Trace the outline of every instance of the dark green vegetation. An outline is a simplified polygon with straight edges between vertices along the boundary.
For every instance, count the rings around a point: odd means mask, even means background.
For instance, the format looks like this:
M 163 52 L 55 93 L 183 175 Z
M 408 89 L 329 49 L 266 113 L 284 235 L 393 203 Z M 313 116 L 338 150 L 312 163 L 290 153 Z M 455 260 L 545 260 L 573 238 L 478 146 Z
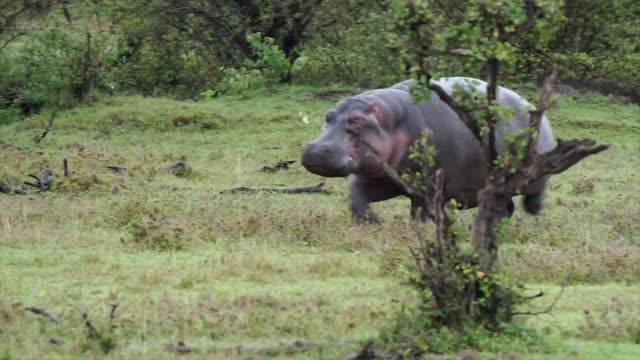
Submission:
M 638 187 L 640 112 L 631 102 L 638 100 L 639 2 L 629 0 L 599 1 L 462 0 L 422 3 L 409 12 L 405 1 L 217 1 L 112 1 L 0 0 L 0 181 L 12 189 L 45 167 L 53 170 L 53 187 L 44 193 L 30 188 L 27 196 L 0 194 L 0 358 L 78 357 L 173 358 L 178 352 L 204 358 L 263 357 L 342 358 L 357 351 L 367 339 L 376 339 L 381 351 L 410 353 L 412 349 L 450 355 L 469 350 L 504 358 L 640 358 L 640 241 Z M 414 74 L 482 76 L 493 58 L 500 66 L 500 83 L 510 83 L 533 100 L 537 92 L 520 84 L 538 83 L 549 66 L 556 63 L 566 84 L 549 115 L 559 138 L 592 138 L 613 148 L 552 179 L 542 216 L 532 217 L 520 210 L 500 230 L 500 267 L 490 280 L 525 285 L 524 294 L 547 293 L 516 310 L 535 313 L 553 303 L 556 294 L 564 292 L 549 316 L 516 316 L 513 324 L 496 323 L 491 330 L 464 325 L 464 331 L 451 331 L 429 317 L 428 290 L 417 295 L 407 281 L 416 276 L 407 247 L 416 245 L 415 224 L 409 224 L 406 198 L 374 205 L 384 223 L 379 226 L 356 226 L 350 220 L 345 179 L 331 179 L 326 186 L 330 194 L 220 194 L 233 187 L 280 188 L 314 185 L 321 181 L 296 164 L 289 170 L 266 174 L 258 170 L 281 160 L 298 160 L 302 145 L 319 133 L 324 113 L 336 100 L 366 88 L 387 85 Z M 465 211 L 458 225 L 465 234 L 476 212 Z M 602 90 L 608 96 L 575 92 L 584 87 Z M 181 161 L 190 166 L 175 172 L 168 168 Z M 471 269 L 470 275 L 484 280 L 488 273 Z M 63 176 L 63 158 L 69 160 L 70 174 Z M 43 131 L 53 119 L 53 130 L 43 139 Z M 54 318 L 45 317 L 32 306 L 47 310 Z M 433 237 L 432 224 L 423 231 Z
M 301 339 L 320 342 L 326 346 L 291 352 L 297 357 L 337 358 L 357 351 L 358 343 L 395 323 L 395 313 L 415 301 L 407 282 L 408 248 L 416 239 L 408 218 L 408 200 L 398 199 L 373 206 L 383 220 L 382 226 L 357 226 L 351 222 L 347 204 L 346 179 L 333 179 L 328 182 L 329 195 L 235 195 L 218 193 L 232 187 L 292 187 L 316 184 L 320 180 L 296 164 L 290 170 L 269 174 L 257 171 L 282 159 L 298 159 L 301 145 L 319 132 L 325 110 L 334 103 L 321 97 L 328 91 L 301 87 L 279 87 L 267 93 L 253 92 L 248 100 L 233 96 L 196 103 L 157 98 L 113 97 L 60 114 L 52 132 L 38 146 L 31 141 L 46 126 L 48 115 L 36 116 L 0 129 L 3 177 L 18 182 L 45 166 L 53 169 L 56 181 L 52 191 L 24 196 L 2 195 L 0 218 L 0 332 L 1 354 L 11 357 L 67 357 L 103 354 L 102 342 L 114 340 L 113 357 L 173 357 L 164 347 L 182 340 L 201 351 L 198 356 L 227 356 L 222 350 L 239 345 L 258 348 Z M 485 351 L 535 358 L 597 358 L 604 353 L 632 359 L 639 355 L 640 258 L 638 221 L 640 194 L 635 177 L 639 164 L 639 108 L 602 96 L 561 97 L 550 115 L 559 137 L 582 136 L 613 144 L 613 148 L 552 179 L 543 216 L 532 217 L 519 208 L 507 231 L 510 239 L 500 248 L 505 277 L 529 284 L 531 295 L 540 288 L 549 294 L 522 311 L 544 309 L 559 291 L 559 284 L 570 283 L 551 316 L 518 317 L 517 322 L 540 332 L 533 339 L 493 340 L 485 334 L 474 341 Z M 193 172 L 184 178 L 168 174 L 164 169 L 180 159 L 192 166 Z M 81 317 L 86 313 L 107 341 L 91 339 Z M 44 308 L 61 321 L 58 325 L 23 309 L 32 305 Z M 431 345 L 444 352 L 454 347 L 456 336 L 442 336 L 444 343 Z M 113 303 L 118 303 L 113 334 L 109 335 L 109 314 Z M 72 175 L 62 178 L 62 158 L 68 158 Z M 129 168 L 119 176 L 104 167 L 113 164 Z M 470 225 L 473 211 L 462 213 L 463 224 Z M 51 337 L 65 342 L 61 347 L 49 343 Z
M 280 82 L 315 84 L 343 83 L 375 87 L 403 78 L 413 64 L 408 59 L 413 55 L 405 40 L 412 33 L 404 24 L 405 1 L 329 0 L 255 0 L 249 1 L 197 0 L 108 1 L 0 0 L 0 124 L 15 120 L 20 113 L 27 114 L 39 111 L 43 107 L 71 107 L 95 91 L 120 94 L 130 92 L 148 95 L 170 95 L 187 98 L 240 92 Z M 559 64 L 562 80 L 576 87 L 586 87 L 629 96 L 638 101 L 640 58 L 640 3 L 634 0 L 571 0 L 550 18 L 542 18 L 532 30 L 512 39 L 517 60 L 509 64 L 502 78 L 512 81 L 540 81 L 551 64 Z M 481 76 L 484 70 L 467 57 L 456 61 L 439 57 L 431 57 L 429 63 L 442 74 Z M 444 2 L 443 16 L 452 23 L 458 23 L 466 16 L 461 9 L 469 8 L 471 3 L 494 3 L 486 0 L 457 0 Z M 540 1 L 561 6 L 561 1 Z M 513 9 L 506 7 L 505 16 L 510 16 Z M 460 41 L 467 35 L 456 34 Z M 448 39 L 440 39 L 442 45 L 446 45 Z M 445 52 L 457 49 L 441 49 Z

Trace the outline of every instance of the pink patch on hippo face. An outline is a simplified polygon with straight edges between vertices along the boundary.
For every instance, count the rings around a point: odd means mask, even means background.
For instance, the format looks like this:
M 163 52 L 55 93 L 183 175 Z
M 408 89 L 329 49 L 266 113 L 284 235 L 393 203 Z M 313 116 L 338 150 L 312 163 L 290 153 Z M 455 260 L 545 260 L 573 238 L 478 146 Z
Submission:
M 375 104 L 372 104 L 369 113 L 378 123 L 382 125 L 384 122 L 384 116 L 382 111 L 379 105 Z

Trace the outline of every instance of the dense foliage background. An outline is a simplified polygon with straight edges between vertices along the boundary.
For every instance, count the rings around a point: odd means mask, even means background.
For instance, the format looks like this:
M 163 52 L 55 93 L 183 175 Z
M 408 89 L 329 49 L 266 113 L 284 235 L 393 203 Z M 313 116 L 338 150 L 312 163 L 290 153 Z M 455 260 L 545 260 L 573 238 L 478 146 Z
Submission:
M 33 0 L 28 1 L 0 0 L 0 122 L 8 122 L 46 107 L 69 107 L 83 100 L 95 90 L 111 93 L 138 93 L 146 95 L 168 95 L 183 98 L 209 97 L 225 93 L 241 94 L 247 89 L 268 86 L 280 82 L 315 84 L 342 83 L 367 87 L 384 86 L 408 76 L 406 36 L 410 31 L 402 26 L 403 0 L 349 1 L 325 0 L 250 0 L 246 1 L 198 0 L 73 1 Z M 551 64 L 559 64 L 563 81 L 575 87 L 582 87 L 629 96 L 637 102 L 640 98 L 640 3 L 634 0 L 597 1 L 593 0 L 574 0 L 564 3 L 560 15 L 542 22 L 532 31 L 513 39 L 513 46 L 520 55 L 504 79 L 522 82 L 538 82 Z M 469 65 L 469 60 L 439 62 L 432 59 L 442 74 L 478 76 L 482 70 Z M 445 15 L 454 23 L 470 0 L 447 1 Z

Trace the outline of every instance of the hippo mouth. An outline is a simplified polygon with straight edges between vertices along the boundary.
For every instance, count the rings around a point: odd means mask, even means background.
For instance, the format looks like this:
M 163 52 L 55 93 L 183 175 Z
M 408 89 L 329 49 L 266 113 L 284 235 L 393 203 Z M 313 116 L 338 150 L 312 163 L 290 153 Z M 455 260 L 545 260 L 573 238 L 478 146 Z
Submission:
M 303 162 L 303 166 L 310 172 L 317 175 L 325 177 L 346 177 L 351 174 L 356 170 L 356 163 L 351 157 L 347 157 L 349 158 L 340 166 L 335 167 L 333 166 L 327 166 L 326 164 L 316 163 Z

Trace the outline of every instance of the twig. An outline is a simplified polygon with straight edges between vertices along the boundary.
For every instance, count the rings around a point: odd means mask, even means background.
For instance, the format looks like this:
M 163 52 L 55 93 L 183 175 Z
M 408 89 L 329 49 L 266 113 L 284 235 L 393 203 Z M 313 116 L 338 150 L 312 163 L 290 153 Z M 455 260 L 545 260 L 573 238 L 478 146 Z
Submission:
M 63 171 L 64 177 L 68 177 L 70 173 L 69 170 L 68 160 L 65 157 L 63 160 Z
M 99 333 L 91 322 L 89 318 L 87 313 L 82 313 L 82 317 L 89 332 L 89 337 L 92 339 L 100 339 L 101 337 L 100 333 Z
M 556 296 L 550 305 L 545 309 L 541 311 L 533 312 L 515 312 L 511 314 L 512 316 L 521 315 L 531 315 L 535 316 L 549 313 L 555 306 L 564 292 L 572 276 L 571 272 L 562 284 L 560 292 Z M 527 301 L 534 298 L 543 296 L 543 292 L 540 293 L 531 297 Z
M 297 161 L 293 160 L 284 160 L 278 162 L 273 166 L 265 166 L 263 167 L 258 171 L 263 172 L 267 172 L 272 173 L 281 170 L 285 170 L 289 169 L 290 165 L 294 164 Z
M 482 143 L 485 149 L 486 164 L 489 171 L 493 168 L 493 164 L 497 157 L 496 138 L 495 134 L 497 122 L 496 116 L 490 111 L 486 111 L 487 116 L 485 120 L 488 131 L 488 140 Z M 496 102 L 498 90 L 498 83 L 499 61 L 495 58 L 490 58 L 487 62 L 489 77 L 486 91 L 487 101 L 487 106 L 489 107 Z
M 445 90 L 436 83 L 430 80 L 428 82 L 428 88 L 436 93 L 442 101 L 446 103 L 460 118 L 465 124 L 472 132 L 475 138 L 482 143 L 482 138 L 480 134 L 480 130 L 475 122 L 472 114 L 466 110 L 461 107 Z
M 528 145 L 527 152 L 528 156 L 531 158 L 536 155 L 536 146 L 542 120 L 545 112 L 549 106 L 548 102 L 553 90 L 553 85 L 557 77 L 557 69 L 555 66 L 549 75 L 544 80 L 540 99 L 535 110 L 530 111 L 530 116 L 531 118 L 529 126 L 531 132 L 529 136 L 530 138 Z
M 424 198 L 423 194 L 419 193 L 414 189 L 405 181 L 400 177 L 396 170 L 391 167 L 387 163 L 380 155 L 379 151 L 373 147 L 370 143 L 360 137 L 359 134 L 349 130 L 346 131 L 353 136 L 355 140 L 361 143 L 366 146 L 370 150 L 380 163 L 383 170 L 388 177 L 398 186 L 410 196 Z
M 444 172 L 441 168 L 436 171 L 436 185 L 433 205 L 434 209 L 431 211 L 435 214 L 436 230 L 437 254 L 439 263 L 443 263 L 444 259 L 444 242 L 448 235 L 448 229 L 446 217 L 444 213 L 444 196 L 443 192 L 444 184 Z
M 35 136 L 33 140 L 36 143 L 40 143 L 51 130 L 52 128 L 53 122 L 56 116 L 57 116 L 57 112 L 53 112 L 50 117 L 48 125 L 44 132 L 39 136 Z
M 116 173 L 124 173 L 127 169 L 126 167 L 116 166 L 106 166 L 106 168 Z
M 116 304 L 112 304 L 112 306 L 109 318 L 109 327 L 110 333 L 113 333 L 113 331 L 115 328 L 114 322 L 115 318 L 116 312 L 119 306 L 119 303 L 114 303 Z
M 53 180 L 51 171 L 45 167 L 42 171 L 43 176 L 42 180 L 37 176 L 33 174 L 27 175 L 37 181 L 33 183 L 25 181 L 24 184 L 29 186 L 34 187 L 42 191 L 50 190 L 53 184 Z
M 51 321 L 53 323 L 58 325 L 59 321 L 49 313 L 49 312 L 42 308 L 34 307 L 27 307 L 26 310 L 44 317 Z
M 16 33 L 4 42 L 4 44 L 0 46 L 0 52 L 12 42 L 22 35 L 24 35 L 24 33 L 19 32 L 17 33 Z

